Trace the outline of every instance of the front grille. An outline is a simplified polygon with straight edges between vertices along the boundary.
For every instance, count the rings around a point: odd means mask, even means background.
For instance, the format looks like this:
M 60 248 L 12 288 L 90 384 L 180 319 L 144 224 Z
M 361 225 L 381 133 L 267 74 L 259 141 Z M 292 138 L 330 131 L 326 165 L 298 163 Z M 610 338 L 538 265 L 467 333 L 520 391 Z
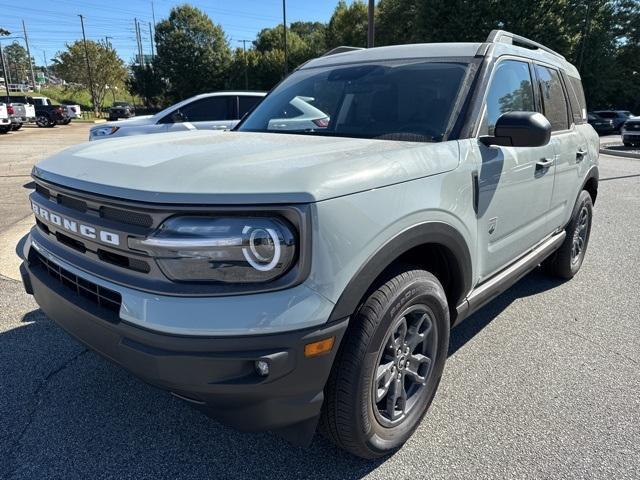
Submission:
M 151 216 L 143 213 L 125 210 L 104 206 L 100 207 L 100 216 L 106 219 L 149 228 L 153 225 L 153 220 Z
M 41 185 L 37 183 L 36 184 L 35 190 L 46 198 L 50 198 L 51 195 L 49 189 L 48 189 Z
M 108 310 L 112 312 L 118 313 L 121 305 L 121 295 L 116 292 L 79 277 L 49 260 L 41 254 L 32 248 L 29 257 L 32 266 L 37 266 L 42 268 L 51 277 L 57 281 L 66 288 L 69 292 L 74 294 L 91 302 L 100 308 Z M 114 317 L 114 321 L 117 321 L 117 317 Z
M 58 203 L 69 208 L 76 210 L 83 213 L 87 211 L 87 202 L 80 200 L 64 195 L 59 194 L 57 198 Z

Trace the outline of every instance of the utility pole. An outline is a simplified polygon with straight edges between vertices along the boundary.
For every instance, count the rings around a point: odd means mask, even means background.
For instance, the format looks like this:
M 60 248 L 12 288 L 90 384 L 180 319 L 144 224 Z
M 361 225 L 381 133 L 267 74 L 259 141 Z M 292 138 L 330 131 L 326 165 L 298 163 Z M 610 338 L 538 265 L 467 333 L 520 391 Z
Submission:
M 32 80 L 33 87 L 34 93 L 36 90 L 36 83 L 33 64 L 32 59 L 30 52 L 29 44 L 28 39 L 27 32 L 24 20 L 22 20 L 22 23 L 24 36 L 27 52 L 30 68 Z
M 244 70 L 245 86 L 245 90 L 248 90 L 248 65 L 246 53 L 246 42 L 250 42 L 252 40 L 240 39 L 242 40 L 238 40 L 238 42 L 242 42 L 243 46 L 243 53 L 244 65 L 245 69 Z
M 371 48 L 374 47 L 374 35 L 375 27 L 374 22 L 375 0 L 369 0 L 368 5 L 368 29 L 367 44 L 367 48 Z
M 154 44 L 153 32 L 151 22 L 149 22 L 149 33 L 151 49 L 151 53 L 152 59 L 155 57 Z
M 140 67 L 144 66 L 144 61 L 143 54 L 141 37 L 139 24 L 137 18 L 134 18 L 134 21 L 136 37 L 138 49 L 138 62 Z
M 80 17 L 82 30 L 84 48 L 88 74 L 90 91 L 94 108 L 94 112 L 97 112 L 98 108 L 95 96 L 94 86 L 91 69 L 85 32 L 84 23 L 84 19 L 83 15 L 79 14 L 77 15 Z
M 582 67 L 585 48 L 586 43 L 589 33 L 591 18 L 591 1 L 587 1 L 586 10 L 585 22 L 581 40 L 580 52 L 578 62 L 578 71 L 582 73 Z
M 283 13 L 284 45 L 284 76 L 286 77 L 288 74 L 288 54 L 287 37 L 287 33 L 286 10 L 286 0 L 283 0 L 282 5 L 283 3 Z
M 8 84 L 9 86 L 9 81 L 7 72 L 8 72 L 4 59 L 4 54 L 3 52 L 1 42 L 0 45 L 0 56 L 4 77 L 5 89 L 6 93 L 6 97 L 7 103 L 9 103 L 10 97 L 9 89 Z M 9 34 L 8 31 L 7 34 Z
M 154 4 L 153 0 L 151 2 L 152 16 L 153 24 L 152 43 L 155 42 L 155 30 L 156 22 L 155 13 Z

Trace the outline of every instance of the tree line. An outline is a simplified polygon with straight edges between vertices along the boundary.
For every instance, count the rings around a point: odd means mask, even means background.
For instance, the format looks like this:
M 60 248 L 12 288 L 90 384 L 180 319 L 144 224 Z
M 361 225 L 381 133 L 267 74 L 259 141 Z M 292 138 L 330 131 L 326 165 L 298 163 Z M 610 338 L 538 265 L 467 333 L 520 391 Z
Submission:
M 492 29 L 503 29 L 535 40 L 557 51 L 579 68 L 590 108 L 624 107 L 640 114 L 640 0 L 378 0 L 375 11 L 375 46 L 428 42 L 483 42 Z M 156 54 L 150 63 L 133 62 L 127 71 L 124 63 L 107 43 L 87 41 L 94 72 L 94 84 L 101 84 L 100 97 L 125 88 L 145 99 L 148 106 L 161 106 L 204 92 L 225 89 L 269 90 L 283 78 L 285 70 L 283 25 L 261 30 L 247 48 L 233 48 L 222 27 L 198 8 L 188 5 L 173 7 L 168 17 L 155 25 Z M 367 34 L 367 5 L 361 0 L 348 4 L 339 0 L 328 22 L 294 22 L 287 26 L 288 72 L 304 62 L 340 45 L 365 47 Z M 74 42 L 54 58 L 52 70 L 70 83 L 88 85 L 87 71 L 81 63 L 85 58 L 80 42 Z

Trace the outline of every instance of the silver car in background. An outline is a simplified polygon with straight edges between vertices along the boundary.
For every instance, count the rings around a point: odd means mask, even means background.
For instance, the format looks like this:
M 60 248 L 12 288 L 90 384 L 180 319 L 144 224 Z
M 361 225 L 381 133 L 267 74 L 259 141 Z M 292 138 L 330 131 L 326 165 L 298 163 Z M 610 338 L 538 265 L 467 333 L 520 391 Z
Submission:
M 218 130 L 226 130 L 234 127 L 244 115 L 263 99 L 266 93 L 262 92 L 225 91 L 198 95 L 185 100 L 167 108 L 154 115 L 146 115 L 124 120 L 111 122 L 93 127 L 90 131 L 89 140 L 95 140 L 135 135 L 205 129 Z

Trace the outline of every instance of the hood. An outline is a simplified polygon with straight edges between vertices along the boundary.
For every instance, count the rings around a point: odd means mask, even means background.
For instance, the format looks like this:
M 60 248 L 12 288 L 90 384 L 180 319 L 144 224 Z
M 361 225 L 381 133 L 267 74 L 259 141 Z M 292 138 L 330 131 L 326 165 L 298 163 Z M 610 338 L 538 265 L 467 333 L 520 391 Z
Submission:
M 34 169 L 34 176 L 67 187 L 103 195 L 145 202 L 233 204 L 262 203 L 302 203 L 318 201 L 437 174 L 454 169 L 458 163 L 458 142 L 422 143 L 271 133 L 189 131 L 183 132 L 115 138 L 107 142 L 91 142 L 72 147 L 41 162 Z

